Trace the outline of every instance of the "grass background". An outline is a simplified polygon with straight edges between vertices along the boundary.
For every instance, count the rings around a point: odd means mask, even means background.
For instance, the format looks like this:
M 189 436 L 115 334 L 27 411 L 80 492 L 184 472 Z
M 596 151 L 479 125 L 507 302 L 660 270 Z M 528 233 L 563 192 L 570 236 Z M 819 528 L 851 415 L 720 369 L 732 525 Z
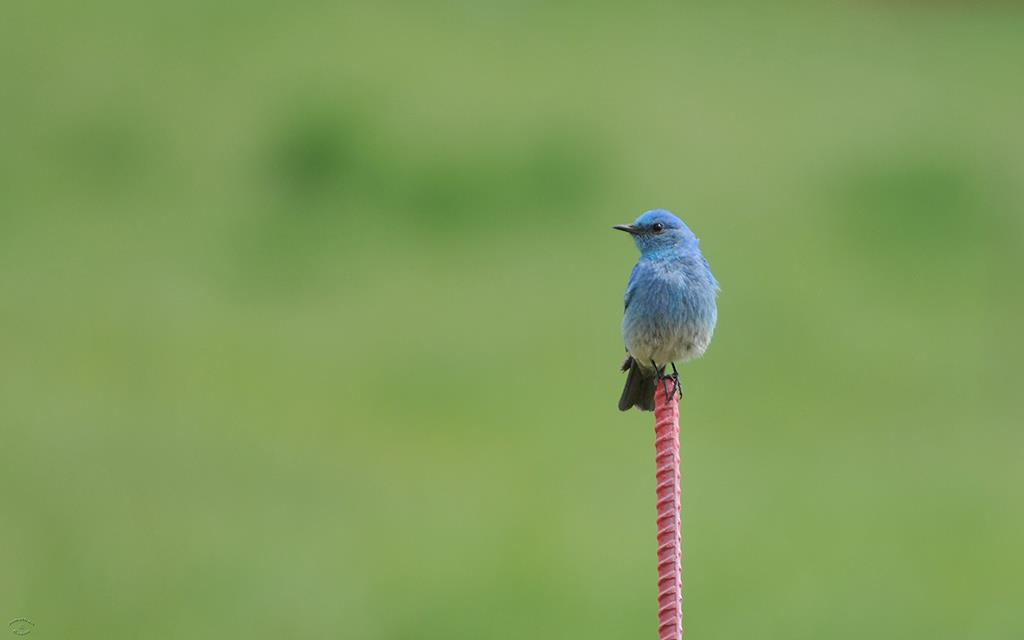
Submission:
M 708 639 L 1013 638 L 1024 634 L 1022 335 L 1024 252 L 1024 12 L 1012 3 L 832 2 L 608 5 L 534 2 L 230 4 L 188 1 L 176 3 L 7 3 L 0 24 L 3 141 L 0 168 L 0 616 L 31 618 L 34 638 L 212 638 L 335 637 L 371 640 L 654 637 L 656 624 L 651 416 L 618 413 L 621 295 L 636 250 L 610 227 L 653 207 L 670 207 L 694 227 L 723 287 L 717 336 L 706 360 L 685 367 L 682 415 L 688 635 Z

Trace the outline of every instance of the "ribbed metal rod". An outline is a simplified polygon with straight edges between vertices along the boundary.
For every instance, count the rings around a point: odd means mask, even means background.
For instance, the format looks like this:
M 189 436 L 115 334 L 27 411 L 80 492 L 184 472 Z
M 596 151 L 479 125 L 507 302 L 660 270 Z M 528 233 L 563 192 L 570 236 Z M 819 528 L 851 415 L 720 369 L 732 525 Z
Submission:
M 655 426 L 657 516 L 658 598 L 659 640 L 683 640 L 681 506 L 679 439 L 679 408 L 674 386 L 671 382 L 666 386 L 659 383 L 656 391 Z

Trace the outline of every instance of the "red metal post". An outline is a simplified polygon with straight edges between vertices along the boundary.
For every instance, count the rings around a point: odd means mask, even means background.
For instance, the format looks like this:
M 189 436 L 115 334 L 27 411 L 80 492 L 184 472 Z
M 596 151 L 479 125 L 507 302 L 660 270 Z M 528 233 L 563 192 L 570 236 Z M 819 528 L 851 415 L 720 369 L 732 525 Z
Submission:
M 683 640 L 682 581 L 681 501 L 679 440 L 679 407 L 673 384 L 668 384 L 668 388 L 659 383 L 656 391 L 655 424 L 658 567 L 659 640 Z

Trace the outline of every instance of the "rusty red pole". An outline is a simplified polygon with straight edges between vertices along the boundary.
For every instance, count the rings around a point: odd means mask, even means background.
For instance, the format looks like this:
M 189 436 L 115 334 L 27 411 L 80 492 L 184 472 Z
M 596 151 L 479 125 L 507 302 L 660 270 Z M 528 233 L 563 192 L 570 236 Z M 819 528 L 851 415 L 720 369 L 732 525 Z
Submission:
M 683 640 L 682 581 L 681 500 L 679 441 L 679 410 L 677 398 L 673 384 L 665 385 L 659 384 L 656 390 L 655 423 L 658 566 L 659 640 Z

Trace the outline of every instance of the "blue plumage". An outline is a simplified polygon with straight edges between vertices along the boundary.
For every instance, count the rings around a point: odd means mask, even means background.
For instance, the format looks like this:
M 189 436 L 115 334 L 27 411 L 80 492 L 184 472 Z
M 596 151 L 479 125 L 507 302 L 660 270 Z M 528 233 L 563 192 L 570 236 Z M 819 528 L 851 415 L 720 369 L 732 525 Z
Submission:
M 618 407 L 624 411 L 635 405 L 642 410 L 653 410 L 655 386 L 667 365 L 684 362 L 702 356 L 711 341 L 717 318 L 716 298 L 719 286 L 699 248 L 699 240 L 682 220 L 666 210 L 653 210 L 642 214 L 632 225 L 620 225 L 615 228 L 632 234 L 641 255 L 630 276 L 625 295 L 625 310 L 622 328 L 623 337 L 629 356 L 622 368 L 629 373 Z

